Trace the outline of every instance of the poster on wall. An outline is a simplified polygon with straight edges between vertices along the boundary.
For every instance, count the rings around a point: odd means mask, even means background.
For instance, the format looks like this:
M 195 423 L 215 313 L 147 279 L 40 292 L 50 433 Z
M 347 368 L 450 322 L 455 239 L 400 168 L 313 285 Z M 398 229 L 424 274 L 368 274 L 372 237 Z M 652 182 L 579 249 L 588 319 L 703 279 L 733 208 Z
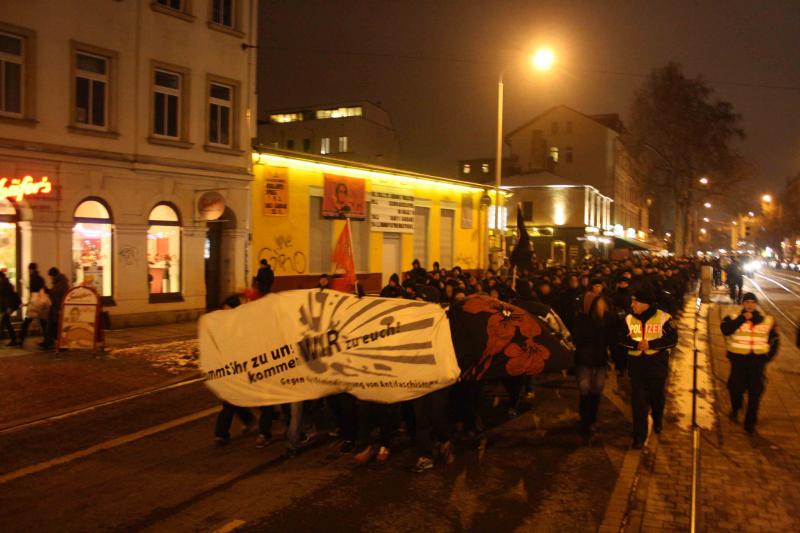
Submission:
M 370 194 L 370 219 L 371 231 L 384 232 L 413 233 L 415 216 L 414 197 L 410 190 L 404 189 L 384 187 L 376 187 Z
M 357 178 L 324 174 L 324 194 L 322 210 L 322 216 L 326 217 L 358 219 L 362 220 L 366 218 L 366 209 L 365 180 Z
M 90 266 L 83 266 L 83 285 L 90 286 L 100 294 L 102 294 L 103 280 L 103 267 L 95 264 Z
M 267 166 L 265 174 L 263 206 L 263 214 L 266 216 L 284 216 L 288 215 L 288 170 L 286 167 L 277 167 Z
M 99 336 L 100 296 L 91 286 L 79 285 L 74 287 L 67 292 L 61 305 L 57 344 L 57 349 L 95 349 Z
M 471 193 L 463 193 L 461 196 L 461 229 L 472 229 L 473 225 L 473 198 Z

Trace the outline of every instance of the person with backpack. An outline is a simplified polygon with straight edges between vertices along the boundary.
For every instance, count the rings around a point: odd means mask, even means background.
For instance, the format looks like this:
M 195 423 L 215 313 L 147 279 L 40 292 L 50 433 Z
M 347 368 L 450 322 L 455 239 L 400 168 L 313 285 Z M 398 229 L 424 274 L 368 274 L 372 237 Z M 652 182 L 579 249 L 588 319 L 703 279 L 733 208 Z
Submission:
M 21 300 L 7 276 L 5 272 L 0 272 L 0 312 L 2 316 L 0 327 L 5 328 L 9 336 L 10 340 L 8 346 L 19 346 L 20 344 L 17 340 L 16 334 L 10 319 L 11 315 L 18 310 L 21 304 Z
M 22 346 L 27 335 L 31 323 L 38 318 L 43 336 L 47 330 L 47 319 L 50 309 L 50 299 L 46 292 L 46 284 L 44 278 L 38 273 L 38 267 L 36 263 L 30 263 L 28 267 L 29 271 L 29 298 L 27 306 L 27 312 L 22 324 L 19 345 Z

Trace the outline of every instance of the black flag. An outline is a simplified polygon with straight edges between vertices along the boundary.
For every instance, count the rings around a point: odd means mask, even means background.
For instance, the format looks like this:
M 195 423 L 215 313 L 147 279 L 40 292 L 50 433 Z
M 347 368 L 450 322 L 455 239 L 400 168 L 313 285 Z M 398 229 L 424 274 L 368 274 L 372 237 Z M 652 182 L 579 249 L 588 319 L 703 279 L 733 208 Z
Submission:
M 523 271 L 530 270 L 533 257 L 530 247 L 530 238 L 524 223 L 522 204 L 518 204 L 517 211 L 517 218 L 518 240 L 511 254 L 510 259 L 512 265 L 516 266 L 519 270 Z

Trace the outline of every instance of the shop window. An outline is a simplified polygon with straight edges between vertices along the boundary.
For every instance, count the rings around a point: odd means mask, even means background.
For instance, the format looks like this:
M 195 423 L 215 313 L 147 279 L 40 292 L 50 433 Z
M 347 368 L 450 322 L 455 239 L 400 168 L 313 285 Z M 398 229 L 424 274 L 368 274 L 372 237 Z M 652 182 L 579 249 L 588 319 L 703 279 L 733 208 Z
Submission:
M 18 275 L 17 266 L 18 262 L 17 249 L 17 214 L 16 210 L 12 204 L 5 200 L 0 200 L 0 271 L 5 272 L 12 285 L 16 287 L 18 280 Z
M 179 217 L 175 208 L 168 204 L 163 203 L 155 206 L 149 216 L 149 224 L 147 238 L 148 283 L 150 295 L 178 295 L 181 291 L 181 226 Z
M 73 244 L 73 283 L 89 285 L 96 289 L 101 296 L 112 297 L 112 247 L 113 221 L 107 206 L 98 199 L 87 199 L 78 205 L 74 213 Z

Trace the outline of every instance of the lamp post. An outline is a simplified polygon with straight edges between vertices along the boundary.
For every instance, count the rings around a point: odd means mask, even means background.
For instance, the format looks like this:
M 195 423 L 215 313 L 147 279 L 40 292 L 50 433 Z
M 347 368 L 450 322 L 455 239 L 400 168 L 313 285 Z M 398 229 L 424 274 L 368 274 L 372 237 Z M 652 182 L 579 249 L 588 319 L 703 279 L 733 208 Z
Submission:
M 501 193 L 500 193 L 502 170 L 503 116 L 503 105 L 504 89 L 503 72 L 501 71 L 499 75 L 498 84 L 498 102 L 496 148 L 495 183 L 495 214 L 494 227 L 498 242 L 498 248 L 502 251 L 503 243 L 504 233 L 500 228 Z M 555 55 L 550 49 L 542 48 L 531 56 L 531 63 L 534 69 L 541 71 L 549 70 L 555 62 Z

